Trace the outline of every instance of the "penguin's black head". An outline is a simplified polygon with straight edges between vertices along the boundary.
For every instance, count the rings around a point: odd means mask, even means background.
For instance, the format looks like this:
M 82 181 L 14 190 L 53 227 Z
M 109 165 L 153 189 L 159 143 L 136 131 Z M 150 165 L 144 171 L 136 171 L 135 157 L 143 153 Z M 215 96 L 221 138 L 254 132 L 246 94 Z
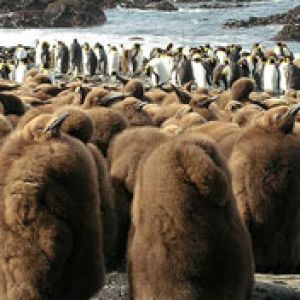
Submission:
M 269 60 L 270 65 L 271 64 L 274 64 L 275 62 L 275 58 L 273 57 L 272 56 Z

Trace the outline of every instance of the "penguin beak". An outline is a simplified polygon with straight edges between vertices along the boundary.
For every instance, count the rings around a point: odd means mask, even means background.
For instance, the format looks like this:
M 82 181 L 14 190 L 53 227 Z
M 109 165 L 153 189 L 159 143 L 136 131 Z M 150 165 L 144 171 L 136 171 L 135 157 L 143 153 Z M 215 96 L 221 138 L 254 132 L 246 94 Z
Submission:
M 189 95 L 185 92 L 184 92 L 179 89 L 174 85 L 171 82 L 171 86 L 173 90 L 176 94 L 182 103 L 187 104 L 189 103 L 191 99 L 190 95 Z
M 287 113 L 287 115 L 294 117 L 295 117 L 300 110 L 300 103 L 298 104 L 297 104 L 292 107 L 291 108 Z
M 118 80 L 121 81 L 122 84 L 125 85 L 129 82 L 129 79 L 126 78 L 122 76 L 117 73 L 115 75 Z
M 64 113 L 55 118 L 54 120 L 51 124 L 44 129 L 43 134 L 46 134 L 48 132 L 58 132 L 60 128 L 65 120 L 70 114 L 68 113 Z
M 220 98 L 217 96 L 213 97 L 211 97 L 204 101 L 198 102 L 198 106 L 197 104 L 198 107 L 206 108 L 208 109 L 210 105 L 218 99 Z
M 117 102 L 121 101 L 128 97 L 132 96 L 132 94 L 130 93 L 123 93 L 125 94 L 108 95 L 101 99 L 99 104 L 103 106 L 109 106 L 114 103 Z
M 284 115 L 283 116 L 280 121 L 279 126 L 278 126 L 281 131 L 283 131 L 283 133 L 288 134 L 292 132 L 295 124 L 295 121 L 297 113 L 300 111 L 300 103 L 299 103 L 290 108 L 286 114 Z

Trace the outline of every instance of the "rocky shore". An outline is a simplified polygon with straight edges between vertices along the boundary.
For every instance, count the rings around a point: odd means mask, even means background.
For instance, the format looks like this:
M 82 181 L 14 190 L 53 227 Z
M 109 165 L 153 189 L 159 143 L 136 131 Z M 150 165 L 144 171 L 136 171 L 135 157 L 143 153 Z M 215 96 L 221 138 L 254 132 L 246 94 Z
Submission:
M 246 28 L 255 26 L 278 25 L 284 25 L 283 29 L 274 37 L 274 40 L 298 41 L 300 41 L 300 34 L 299 30 L 300 18 L 300 5 L 290 10 L 285 13 L 280 14 L 276 14 L 265 17 L 251 17 L 247 20 L 232 20 L 224 24 L 224 29 Z
M 252 298 L 251 300 L 269 300 L 273 299 L 280 300 L 300 300 L 300 275 L 279 275 L 257 274 L 255 287 L 253 291 Z M 106 283 L 104 287 L 98 295 L 90 300 L 129 300 L 128 285 L 127 276 L 125 271 L 119 271 L 117 272 L 113 272 L 108 274 L 106 278 Z
M 220 2 L 229 3 L 249 3 L 254 1 L 258 2 L 256 1 L 264 1 L 262 0 L 224 0 L 220 1 L 214 0 L 176 0 L 176 2 L 181 3 L 192 3 L 205 2 L 214 3 L 216 4 Z
M 248 7 L 249 5 L 250 4 L 241 3 L 237 2 L 239 3 L 209 3 L 201 4 L 190 8 L 195 9 L 230 9 L 239 8 Z
M 275 36 L 274 40 L 283 41 L 300 41 L 300 23 L 295 23 L 293 24 L 289 24 L 285 25 L 281 31 Z
M 285 13 L 272 15 L 264 17 L 251 17 L 247 20 L 233 20 L 226 23 L 225 22 L 224 28 L 235 28 L 248 27 L 259 26 L 277 24 L 292 24 L 300 21 L 300 5 Z
M 173 2 L 162 0 L 104 0 L 103 8 L 106 9 L 114 8 L 118 7 L 132 9 L 150 10 L 169 11 L 175 11 L 179 9 L 172 3 Z
M 101 25 L 106 21 L 106 16 L 98 0 L 87 0 L 83 1 L 75 0 L 58 0 L 54 1 L 48 0 L 26 0 L 24 1 L 0 1 L 1 12 L 0 19 L 0 27 L 7 28 L 30 28 L 59 27 L 81 27 Z

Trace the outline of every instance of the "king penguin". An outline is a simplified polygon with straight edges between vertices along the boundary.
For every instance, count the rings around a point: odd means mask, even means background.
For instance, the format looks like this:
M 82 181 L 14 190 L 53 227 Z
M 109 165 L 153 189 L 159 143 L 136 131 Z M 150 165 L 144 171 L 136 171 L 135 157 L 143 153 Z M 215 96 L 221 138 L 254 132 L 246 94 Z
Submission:
M 278 68 L 276 64 L 275 60 L 272 56 L 266 63 L 264 68 L 263 75 L 263 85 L 264 91 L 270 91 L 274 93 L 276 93 L 278 92 L 279 82 L 279 75 Z
M 197 55 L 193 56 L 191 64 L 192 66 L 194 80 L 198 88 L 208 88 L 208 79 L 207 81 L 208 76 L 207 72 L 202 62 L 202 59 L 200 55 Z
M 110 46 L 108 51 L 107 54 L 108 71 L 108 75 L 111 76 L 116 73 L 119 74 L 120 70 L 120 56 L 116 47 L 114 46 Z
M 97 67 L 96 71 L 98 74 L 105 75 L 107 72 L 107 56 L 104 47 L 99 43 L 97 43 L 94 48 L 94 51 L 97 58 Z

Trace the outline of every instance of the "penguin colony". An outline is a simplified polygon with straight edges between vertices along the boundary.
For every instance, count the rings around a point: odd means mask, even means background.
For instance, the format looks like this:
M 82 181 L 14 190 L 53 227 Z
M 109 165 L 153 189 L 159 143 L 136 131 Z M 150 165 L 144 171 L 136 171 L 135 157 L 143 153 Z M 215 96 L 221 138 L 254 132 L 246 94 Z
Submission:
M 67 299 L 88 300 L 104 286 L 105 273 L 127 265 L 131 299 L 185 300 L 196 299 L 251 300 L 255 272 L 282 273 L 300 273 L 300 202 L 300 174 L 297 162 L 300 156 L 300 103 L 299 70 L 291 52 L 284 44 L 278 43 L 273 52 L 266 51 L 257 43 L 248 55 L 238 46 L 213 49 L 209 46 L 189 49 L 177 49 L 171 44 L 165 49 L 153 49 L 150 60 L 145 61 L 140 44 L 128 49 L 111 46 L 108 52 L 100 43 L 93 48 L 86 44 L 82 48 L 76 39 L 69 48 L 61 42 L 51 50 L 44 42 L 33 53 L 19 45 L 14 54 L 17 73 L 33 56 L 33 67 L 11 80 L 2 72 L 0 85 L 0 300 Z M 93 73 L 108 76 L 121 83 L 116 85 L 87 80 Z M 75 77 L 67 82 L 55 82 L 52 71 L 59 73 L 71 72 Z M 143 72 L 148 73 L 151 84 L 141 76 Z M 282 77 L 280 69 L 285 64 L 286 77 Z
M 251 49 L 244 49 L 239 45 L 233 45 L 218 47 L 213 47 L 209 44 L 197 47 L 176 47 L 171 43 L 165 48 L 153 48 L 149 55 L 145 55 L 141 44 L 136 43 L 132 46 L 125 47 L 123 44 L 119 46 L 96 43 L 93 47 L 87 43 L 81 45 L 76 38 L 69 46 L 60 40 L 51 45 L 47 42 L 37 41 L 35 49 L 20 45 L 7 49 L 1 49 L 0 62 L 0 78 L 9 79 L 22 83 L 26 73 L 33 66 L 37 67 L 41 72 L 58 78 L 66 74 L 73 77 L 79 76 L 85 78 L 96 76 L 100 79 L 104 77 L 122 74 L 131 77 L 137 77 L 147 73 L 152 86 L 160 86 L 167 83 L 182 86 L 190 82 L 199 88 L 212 88 L 229 89 L 238 78 L 248 77 L 254 80 L 256 90 L 282 94 L 289 89 L 299 89 L 300 87 L 298 59 L 285 43 L 278 42 L 273 49 L 265 49 L 263 45 L 259 43 L 254 44 Z

